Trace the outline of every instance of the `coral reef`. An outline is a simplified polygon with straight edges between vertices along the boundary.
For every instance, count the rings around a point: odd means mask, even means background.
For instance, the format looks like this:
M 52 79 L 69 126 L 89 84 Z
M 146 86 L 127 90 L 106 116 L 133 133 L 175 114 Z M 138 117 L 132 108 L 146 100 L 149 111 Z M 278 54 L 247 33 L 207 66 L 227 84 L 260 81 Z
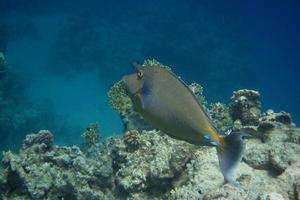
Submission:
M 238 187 L 225 183 L 219 167 L 216 149 L 211 147 L 201 147 L 168 137 L 167 135 L 157 130 L 153 130 L 133 109 L 120 81 L 109 92 L 112 106 L 120 113 L 126 131 L 124 136 L 116 136 L 100 141 L 97 124 L 92 124 L 83 135 L 86 141 L 80 149 L 76 146 L 68 147 L 54 145 L 53 135 L 50 131 L 42 130 L 36 134 L 27 135 L 19 153 L 8 151 L 4 153 L 2 174 L 0 176 L 0 199 L 98 199 L 159 200 L 163 199 L 176 200 L 196 200 L 253 199 L 263 200 L 280 199 L 299 199 L 300 187 L 300 129 L 293 123 L 291 115 L 283 111 L 277 113 L 271 110 L 264 112 L 260 111 L 259 92 L 251 90 L 240 90 L 234 93 L 228 106 L 221 103 L 216 103 L 206 108 L 217 128 L 224 132 L 230 129 L 241 130 L 253 135 L 253 138 L 247 139 L 244 157 L 236 172 L 235 177 L 239 185 Z M 202 98 L 202 86 L 193 83 L 190 87 L 198 98 Z M 155 60 L 145 61 L 144 65 L 162 65 Z
M 125 89 L 124 84 L 121 80 L 112 86 L 108 93 L 109 101 L 112 108 L 120 114 L 121 119 L 123 123 L 124 129 L 125 132 L 129 130 L 133 130 L 134 129 L 142 131 L 143 130 L 152 130 L 153 128 L 146 123 L 143 119 L 138 113 L 134 111 L 133 106 L 131 100 L 126 93 Z
M 82 135 L 82 136 L 84 140 L 83 142 L 80 146 L 81 151 L 85 153 L 87 157 L 93 157 L 100 149 L 101 144 L 100 137 L 100 132 L 98 127 L 98 123 L 92 123 L 86 130 Z
M 124 141 L 126 145 L 128 150 L 130 150 L 134 151 L 138 149 L 141 144 L 140 141 L 140 137 L 139 132 L 135 130 L 130 130 L 132 131 L 129 131 L 125 134 Z
M 1 195 L 2 199 L 112 199 L 112 193 L 107 189 L 112 183 L 110 177 L 112 172 L 111 161 L 106 159 L 96 160 L 89 159 L 82 153 L 78 147 L 57 147 L 53 145 L 53 139 L 52 134 L 48 131 L 41 131 L 37 134 L 28 135 L 24 141 L 22 149 L 18 155 L 9 151 L 4 153 L 4 157 L 3 161 L 4 169 L 1 186 Z
M 194 83 L 193 83 L 189 85 L 189 87 L 191 90 L 199 100 L 202 104 L 203 106 L 207 107 L 207 103 L 208 104 L 206 99 L 204 95 L 203 94 L 203 88 L 200 84 Z
M 170 67 L 162 64 L 158 61 L 154 59 L 148 59 L 146 60 L 145 60 L 142 66 L 145 67 L 156 67 L 154 66 L 162 67 L 170 71 L 172 71 Z
M 229 110 L 228 106 L 222 103 L 213 103 L 215 104 L 211 104 L 209 109 L 208 112 L 210 115 L 212 119 L 214 124 L 217 128 L 217 129 L 223 133 L 231 129 L 233 125 L 233 123 Z
M 132 110 L 132 104 L 131 100 L 126 94 L 125 87 L 123 81 L 119 81 L 112 86 L 108 93 L 109 101 L 109 102 L 113 109 L 122 115 L 124 115 L 129 114 Z
M 230 110 L 231 116 L 233 120 L 233 121 L 240 120 L 243 126 L 244 125 L 257 125 L 260 115 L 261 111 L 260 110 L 260 104 L 259 100 L 260 96 L 259 92 L 252 90 L 247 90 L 243 89 L 245 90 L 239 90 L 234 92 L 232 98 L 231 96 Z
M 136 148 L 133 152 L 131 149 L 132 144 L 125 140 L 125 141 L 120 140 L 115 145 L 114 154 L 115 158 L 118 162 L 118 169 L 116 173 L 117 186 L 129 194 L 132 193 L 138 193 L 152 190 L 151 193 L 155 196 L 160 195 L 168 190 L 171 186 L 179 177 L 185 169 L 187 163 L 191 160 L 195 147 L 195 146 L 179 141 L 172 139 L 156 131 L 144 132 L 140 133 L 136 132 L 135 133 L 139 138 L 139 148 Z M 124 139 L 127 139 L 126 135 Z
M 247 141 L 244 159 L 237 169 L 236 178 L 241 186 L 235 187 L 224 183 L 219 169 L 217 156 L 215 148 L 195 146 L 179 140 L 173 139 L 158 131 L 144 131 L 140 132 L 135 130 L 128 132 L 122 137 L 115 137 L 107 139 L 102 148 L 89 157 L 77 147 L 61 147 L 53 145 L 53 136 L 49 131 L 43 130 L 36 134 L 30 134 L 25 139 L 20 153 L 5 152 L 3 162 L 4 170 L 0 179 L 0 192 L 2 199 L 136 199 L 168 199 L 172 200 L 191 199 L 270 199 L 274 198 L 297 199 L 299 193 L 300 177 L 300 160 L 298 156 L 300 152 L 300 144 L 293 138 L 300 137 L 300 130 L 292 124 L 285 124 L 279 121 L 275 128 L 267 132 L 268 140 L 264 141 L 258 138 L 254 138 Z
M 87 128 L 86 132 L 84 132 L 82 136 L 84 139 L 84 144 L 87 146 L 95 146 L 98 142 L 99 144 L 100 138 L 100 134 L 99 130 L 98 125 L 97 123 L 94 123 L 90 125 L 91 126 Z

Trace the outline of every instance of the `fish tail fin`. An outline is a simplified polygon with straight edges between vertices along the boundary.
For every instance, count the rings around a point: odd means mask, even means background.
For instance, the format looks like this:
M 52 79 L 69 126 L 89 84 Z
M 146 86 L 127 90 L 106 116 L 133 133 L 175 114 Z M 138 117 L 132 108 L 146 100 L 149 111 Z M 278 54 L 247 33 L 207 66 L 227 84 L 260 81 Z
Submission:
M 231 184 L 235 185 L 235 181 L 233 179 L 233 174 L 234 170 L 238 165 L 242 158 L 244 152 L 245 146 L 243 139 L 250 136 L 246 133 L 242 132 L 231 132 L 229 135 L 223 138 L 220 138 L 220 144 L 221 145 L 217 146 L 217 150 L 221 171 L 224 177 L 225 181 Z

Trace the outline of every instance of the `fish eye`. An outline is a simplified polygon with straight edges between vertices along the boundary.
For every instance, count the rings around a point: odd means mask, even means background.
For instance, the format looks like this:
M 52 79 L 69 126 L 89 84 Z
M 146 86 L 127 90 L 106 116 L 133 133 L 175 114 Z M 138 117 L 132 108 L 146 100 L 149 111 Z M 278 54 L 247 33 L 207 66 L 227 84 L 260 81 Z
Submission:
M 143 70 L 139 70 L 138 74 L 137 74 L 139 79 L 141 79 L 143 77 L 144 73 L 144 71 Z

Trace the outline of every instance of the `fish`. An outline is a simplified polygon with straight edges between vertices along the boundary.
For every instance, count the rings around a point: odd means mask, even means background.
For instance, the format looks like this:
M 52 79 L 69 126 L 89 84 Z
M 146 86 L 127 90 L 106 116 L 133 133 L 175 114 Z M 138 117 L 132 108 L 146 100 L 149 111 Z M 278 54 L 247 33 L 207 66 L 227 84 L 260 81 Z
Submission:
M 129 97 L 131 98 L 134 110 L 139 113 L 145 120 L 155 128 L 160 130 L 175 139 L 182 140 L 195 145 L 216 147 L 221 171 L 226 182 L 236 185 L 236 183 L 233 179 L 234 170 L 241 161 L 245 147 L 244 139 L 248 134 L 237 131 L 233 131 L 227 136 L 222 135 L 217 129 L 201 103 L 193 93 L 184 81 L 168 69 L 159 65 L 151 66 L 142 66 L 136 63 L 133 63 L 136 73 L 125 75 L 122 79 Z

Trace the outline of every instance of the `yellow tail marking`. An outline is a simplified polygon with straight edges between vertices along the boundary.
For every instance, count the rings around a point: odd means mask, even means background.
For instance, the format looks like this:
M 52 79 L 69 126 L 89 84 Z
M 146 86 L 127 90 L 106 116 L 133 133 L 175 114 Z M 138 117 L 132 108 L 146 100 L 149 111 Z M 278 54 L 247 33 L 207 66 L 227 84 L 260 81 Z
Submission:
M 222 138 L 217 134 L 215 130 L 209 127 L 209 128 L 205 131 L 211 135 L 211 141 L 216 141 L 218 144 L 217 148 L 222 151 L 224 150 L 225 146 L 225 144 L 223 138 Z

